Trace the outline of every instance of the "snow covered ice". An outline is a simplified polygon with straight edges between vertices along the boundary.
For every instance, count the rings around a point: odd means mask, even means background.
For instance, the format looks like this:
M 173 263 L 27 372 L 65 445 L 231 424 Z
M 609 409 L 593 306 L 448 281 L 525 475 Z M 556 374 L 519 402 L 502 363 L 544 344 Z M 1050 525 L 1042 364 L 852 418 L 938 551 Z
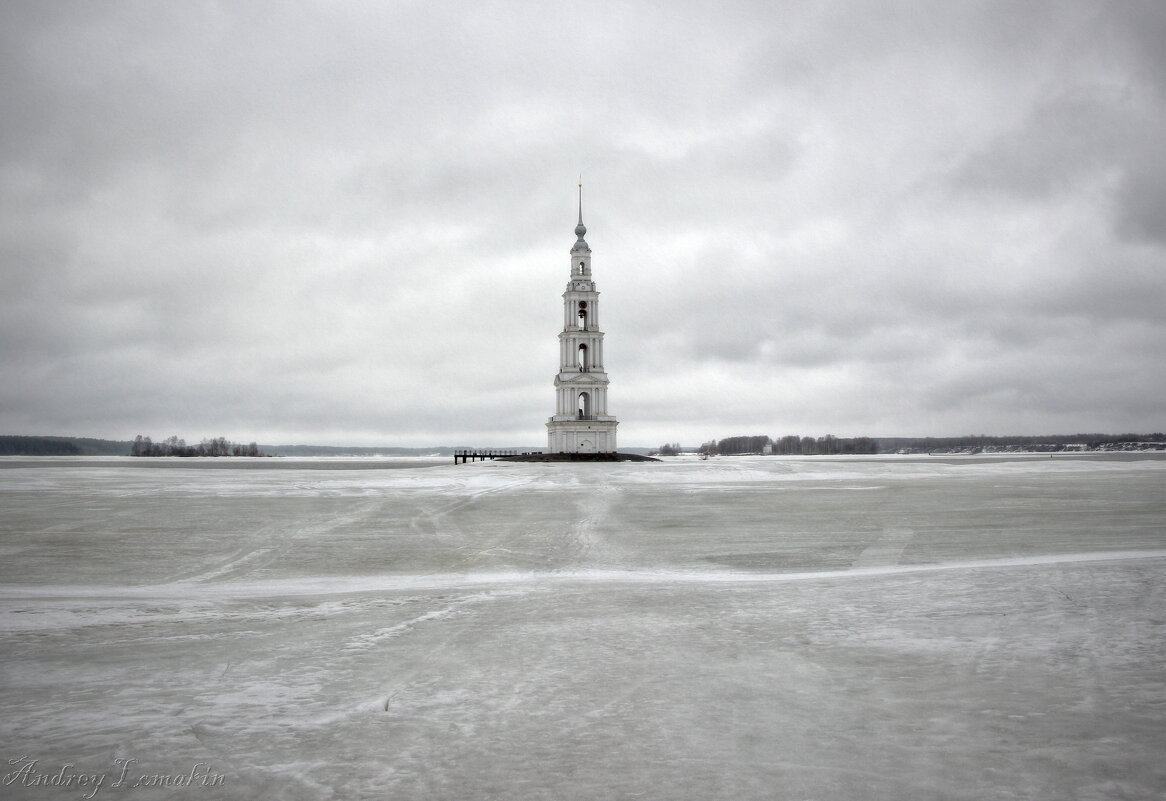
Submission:
M 502 801 L 777 799 L 1159 799 L 1166 795 L 1166 594 L 1166 459 L 1082 456 L 1052 458 L 734 458 L 610 464 L 483 463 L 395 469 L 374 460 L 258 460 L 0 459 L 0 797 L 7 799 L 495 799 Z

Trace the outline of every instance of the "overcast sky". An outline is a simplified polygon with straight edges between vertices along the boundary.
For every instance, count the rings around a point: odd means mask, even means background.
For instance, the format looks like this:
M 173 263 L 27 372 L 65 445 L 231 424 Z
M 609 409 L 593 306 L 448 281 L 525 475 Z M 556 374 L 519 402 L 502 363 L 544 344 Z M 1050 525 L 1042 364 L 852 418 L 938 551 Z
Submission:
M 6 0 L 0 10 L 0 433 L 203 438 L 220 435 L 243 442 L 385 445 L 545 445 L 580 173 L 606 345 L 610 411 L 620 417 L 620 445 L 689 444 L 737 434 L 870 436 L 1163 431 L 1166 414 L 1166 3 L 1144 2 L 591 2 L 73 2 Z

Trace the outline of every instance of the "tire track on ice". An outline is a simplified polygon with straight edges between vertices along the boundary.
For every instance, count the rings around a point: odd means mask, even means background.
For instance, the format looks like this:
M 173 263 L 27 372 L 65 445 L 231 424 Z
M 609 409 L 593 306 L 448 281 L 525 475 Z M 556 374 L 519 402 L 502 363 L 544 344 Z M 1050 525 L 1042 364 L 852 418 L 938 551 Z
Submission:
M 25 602 L 49 598 L 163 599 L 195 597 L 199 599 L 260 598 L 288 595 L 307 596 L 337 595 L 356 592 L 455 590 L 472 587 L 503 587 L 514 590 L 528 585 L 545 588 L 557 581 L 659 584 L 775 583 L 848 579 L 961 570 L 998 569 L 1076 563 L 1155 560 L 1166 559 L 1166 548 L 1141 551 L 1100 552 L 1005 558 L 797 573 L 750 573 L 729 571 L 655 570 L 583 568 L 575 571 L 502 571 L 475 573 L 434 572 L 422 574 L 332 576 L 314 579 L 264 579 L 207 585 L 189 580 L 153 585 L 68 585 L 0 586 L 0 598 Z M 219 592 L 207 592 L 210 586 L 218 586 Z
M 266 568 L 279 561 L 290 549 L 295 542 L 310 537 L 318 537 L 338 528 L 368 518 L 379 506 L 381 502 L 377 500 L 366 500 L 352 507 L 349 512 L 313 523 L 303 523 L 290 527 L 285 524 L 268 524 L 251 536 L 255 540 L 269 544 L 239 550 L 223 563 L 192 576 L 175 577 L 174 581 L 198 583 L 229 579 L 237 579 Z
M 915 535 L 915 531 L 909 528 L 893 527 L 884 528 L 883 533 L 877 540 L 866 547 L 853 562 L 851 566 L 855 570 L 897 565 L 904 551 Z
M 496 484 L 469 491 L 463 496 L 447 502 L 432 510 L 426 511 L 412 517 L 409 522 L 410 527 L 415 531 L 436 537 L 465 541 L 469 538 L 461 524 L 444 522 L 449 516 L 466 510 L 481 502 L 484 497 L 511 492 L 532 483 L 537 479 L 533 476 L 510 475 L 504 483 Z M 469 544 L 459 545 L 450 549 L 456 560 L 450 567 L 455 568 L 468 566 L 485 556 L 513 552 L 506 545 L 495 542 L 484 547 Z M 469 486 L 470 481 L 459 481 L 458 486 L 463 489 Z M 435 571 L 423 575 L 430 576 L 443 574 Z
M 610 542 L 599 535 L 599 527 L 610 515 L 611 509 L 619 492 L 619 488 L 608 486 L 601 486 L 594 488 L 589 488 L 577 506 L 585 507 L 587 513 L 570 524 L 567 534 L 567 566 L 562 569 L 566 572 L 613 562 L 617 550 L 611 546 Z

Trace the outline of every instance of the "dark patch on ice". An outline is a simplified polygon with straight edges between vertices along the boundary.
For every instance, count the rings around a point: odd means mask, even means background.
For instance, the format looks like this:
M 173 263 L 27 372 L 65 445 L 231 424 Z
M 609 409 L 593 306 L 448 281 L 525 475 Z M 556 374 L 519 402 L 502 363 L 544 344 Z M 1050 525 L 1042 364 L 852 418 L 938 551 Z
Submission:
M 738 570 L 761 572 L 796 572 L 826 569 L 843 569 L 849 567 L 861 551 L 861 546 L 848 547 L 838 546 L 825 551 L 817 550 L 813 552 L 783 551 L 715 554 L 704 556 L 703 560 Z

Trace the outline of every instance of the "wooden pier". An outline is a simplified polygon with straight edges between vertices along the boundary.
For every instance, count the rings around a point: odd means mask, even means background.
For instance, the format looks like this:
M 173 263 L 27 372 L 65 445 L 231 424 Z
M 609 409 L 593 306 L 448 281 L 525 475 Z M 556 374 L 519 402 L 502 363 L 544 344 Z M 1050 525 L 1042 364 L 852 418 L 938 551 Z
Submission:
M 485 460 L 519 455 L 519 452 L 515 450 L 499 450 L 495 449 L 477 450 L 461 449 L 463 450 L 455 450 L 454 457 L 455 465 L 481 460 Z

